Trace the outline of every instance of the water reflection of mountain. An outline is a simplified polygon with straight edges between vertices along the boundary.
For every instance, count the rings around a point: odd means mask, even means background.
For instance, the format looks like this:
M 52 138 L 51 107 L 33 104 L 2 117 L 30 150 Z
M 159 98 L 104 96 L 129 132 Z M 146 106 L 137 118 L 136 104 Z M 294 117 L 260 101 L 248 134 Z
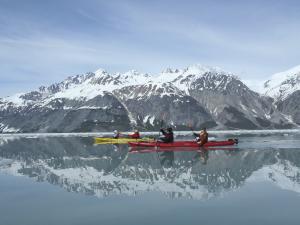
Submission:
M 23 175 L 34 178 L 38 181 L 46 181 L 52 184 L 58 185 L 72 192 L 80 192 L 101 197 L 113 194 L 122 194 L 135 195 L 140 192 L 153 191 L 163 192 L 170 197 L 184 197 L 198 199 L 205 199 L 221 195 L 227 192 L 240 187 L 247 181 L 269 180 L 276 183 L 279 187 L 300 192 L 300 150 L 266 150 L 210 151 L 207 156 L 197 152 L 179 152 L 136 154 L 129 153 L 126 145 L 115 146 L 111 145 L 93 145 L 90 138 L 51 138 L 39 138 L 33 139 L 23 138 L 12 140 L 7 140 L 0 145 L 0 172 L 16 175 Z

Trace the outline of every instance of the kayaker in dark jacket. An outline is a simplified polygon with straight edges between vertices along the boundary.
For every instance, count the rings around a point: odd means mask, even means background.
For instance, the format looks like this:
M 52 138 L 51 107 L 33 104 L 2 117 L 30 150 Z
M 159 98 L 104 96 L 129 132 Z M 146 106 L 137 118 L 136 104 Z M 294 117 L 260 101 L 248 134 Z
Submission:
M 115 130 L 114 130 L 113 134 L 113 138 L 117 139 L 120 138 L 121 134 L 119 131 Z
M 162 136 L 159 139 L 159 141 L 166 143 L 170 143 L 174 141 L 174 136 L 173 131 L 171 127 L 167 128 L 166 130 L 162 128 L 161 127 L 160 132 L 162 132 Z

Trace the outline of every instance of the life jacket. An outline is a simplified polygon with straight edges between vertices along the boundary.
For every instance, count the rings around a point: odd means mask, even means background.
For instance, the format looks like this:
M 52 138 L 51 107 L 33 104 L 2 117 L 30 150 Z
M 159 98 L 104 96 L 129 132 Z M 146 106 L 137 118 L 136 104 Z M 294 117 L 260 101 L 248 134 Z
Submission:
M 200 141 L 203 143 L 207 143 L 208 141 L 208 133 L 206 132 L 201 132 L 200 135 Z
M 174 141 L 174 137 L 173 132 L 166 132 L 164 135 L 167 141 L 169 142 L 173 142 Z
M 129 134 L 129 137 L 135 139 L 139 139 L 140 137 L 140 136 L 139 132 L 136 132 L 132 134 Z

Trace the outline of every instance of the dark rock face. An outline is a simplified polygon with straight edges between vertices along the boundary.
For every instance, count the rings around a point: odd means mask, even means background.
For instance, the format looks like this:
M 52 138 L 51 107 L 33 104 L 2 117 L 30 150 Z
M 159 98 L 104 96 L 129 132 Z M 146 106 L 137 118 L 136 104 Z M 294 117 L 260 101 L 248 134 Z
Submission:
M 19 129 L 19 132 L 76 132 L 99 131 L 97 130 L 106 131 L 110 131 L 113 129 L 126 129 L 130 127 L 130 123 L 127 110 L 124 107 L 112 94 L 106 94 L 103 96 L 98 96 L 86 102 L 64 99 L 55 99 L 43 107 L 29 106 L 22 108 L 16 108 L 18 109 L 11 108 L 5 111 L 0 111 L 1 122 L 4 124 L 9 124 L 9 127 L 14 127 Z
M 173 85 L 169 83 L 167 84 L 163 84 L 160 88 L 155 84 L 139 85 L 137 86 L 125 87 L 114 92 L 124 103 L 132 114 L 132 116 L 136 119 L 138 127 L 152 130 L 157 129 L 161 126 L 171 125 L 178 129 L 188 129 L 188 126 L 192 125 L 196 128 L 200 128 L 204 126 L 209 127 L 213 127 L 217 125 L 211 116 L 204 107 L 199 104 L 195 99 L 185 94 Z
M 223 111 L 219 114 L 219 117 L 224 120 L 223 122 L 225 126 L 227 126 L 231 128 L 251 129 L 255 129 L 258 128 L 251 120 L 247 119 L 245 114 L 244 113 L 239 111 L 235 108 L 231 106 L 227 107 L 225 107 Z
M 277 105 L 277 109 L 281 111 L 283 113 L 287 115 L 290 115 L 291 119 L 296 123 L 300 125 L 300 90 L 294 92 L 285 99 L 277 102 L 276 105 Z
M 229 76 L 224 74 L 209 73 L 197 79 L 191 83 L 189 91 L 191 96 L 195 98 L 199 103 L 206 107 L 216 121 L 220 122 L 223 125 L 228 128 L 241 129 L 272 129 L 276 127 L 292 126 L 274 107 L 268 99 L 251 90 L 239 80 L 233 76 Z M 283 124 L 279 123 L 283 120 Z

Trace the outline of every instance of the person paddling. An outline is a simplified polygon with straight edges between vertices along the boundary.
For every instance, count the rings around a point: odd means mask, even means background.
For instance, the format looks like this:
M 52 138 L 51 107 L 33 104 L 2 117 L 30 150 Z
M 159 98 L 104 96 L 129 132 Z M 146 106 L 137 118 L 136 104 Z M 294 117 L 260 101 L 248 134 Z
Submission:
M 135 131 L 127 136 L 130 138 L 135 139 L 139 139 L 140 138 L 140 134 L 138 130 L 133 130 Z
M 113 134 L 113 138 L 117 139 L 120 138 L 121 133 L 117 130 L 114 130 Z
M 199 135 L 195 133 L 192 133 L 196 136 L 196 140 L 199 145 L 199 146 L 203 146 L 204 144 L 208 142 L 208 134 L 206 128 L 204 128 L 200 131 Z
M 161 138 L 160 136 L 159 139 L 158 141 L 166 143 L 170 143 L 174 141 L 174 136 L 172 127 L 168 127 L 166 130 L 162 128 L 161 127 L 160 131 L 162 134 Z

